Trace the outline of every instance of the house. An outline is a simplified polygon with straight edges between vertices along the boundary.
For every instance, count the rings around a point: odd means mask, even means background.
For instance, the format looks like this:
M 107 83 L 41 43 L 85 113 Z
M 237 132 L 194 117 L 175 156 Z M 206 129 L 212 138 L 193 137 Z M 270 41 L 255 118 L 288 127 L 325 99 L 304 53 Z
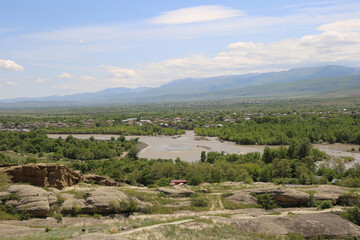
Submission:
M 170 185 L 174 186 L 175 185 L 180 185 L 187 184 L 188 181 L 186 180 L 171 180 Z

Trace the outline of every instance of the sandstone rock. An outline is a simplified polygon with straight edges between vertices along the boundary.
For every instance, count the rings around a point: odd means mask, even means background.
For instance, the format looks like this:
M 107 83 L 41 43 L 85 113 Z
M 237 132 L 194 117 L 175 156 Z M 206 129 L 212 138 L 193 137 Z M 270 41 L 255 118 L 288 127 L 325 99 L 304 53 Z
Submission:
M 71 186 L 77 183 L 81 180 L 81 175 L 76 171 L 72 170 L 65 166 L 61 165 L 49 164 L 44 164 L 41 163 L 37 164 L 30 164 L 19 166 L 12 167 L 6 170 L 7 174 L 11 176 L 14 183 L 23 182 L 28 182 L 34 186 L 47 187 L 53 187 L 59 189 L 61 189 L 67 186 Z
M 194 194 L 194 192 L 190 190 L 182 188 L 167 188 L 161 187 L 157 190 L 164 193 L 169 196 L 174 197 L 188 197 L 193 194 Z
M 108 186 L 114 186 L 116 185 L 116 181 L 114 179 L 107 177 L 91 174 L 87 174 L 89 175 L 83 175 L 82 180 L 87 183 L 91 183 L 92 182 L 98 184 L 100 184 Z
M 245 204 L 253 204 L 257 202 L 257 200 L 254 196 L 262 194 L 267 193 L 273 197 L 277 204 L 283 207 L 293 207 L 306 206 L 310 199 L 310 195 L 307 193 L 293 189 L 287 188 L 261 188 L 259 189 L 241 190 L 234 193 L 232 196 L 228 197 L 229 201 L 242 202 Z
M 333 204 L 336 204 L 338 200 L 340 195 L 345 192 L 347 191 L 342 188 L 337 186 L 329 185 L 318 185 L 320 186 L 309 188 L 301 189 L 301 190 L 306 192 L 313 191 L 314 193 L 314 198 L 318 200 L 328 200 L 332 201 Z
M 12 185 L 7 189 L 5 193 L 1 193 L 2 196 L 11 195 L 9 194 L 14 194 L 20 198 L 20 200 L 10 200 L 5 203 L 8 205 L 13 205 L 17 210 L 21 210 L 26 209 L 31 215 L 39 217 L 47 217 L 50 211 L 56 209 L 57 199 L 55 193 L 47 191 L 41 188 L 28 185 Z
M 233 218 L 226 220 L 227 219 L 222 219 L 225 223 L 229 223 L 237 228 L 241 231 L 247 232 L 283 235 L 287 234 L 290 232 L 297 233 L 306 238 L 318 237 L 331 238 L 342 238 L 350 236 L 360 236 L 360 227 L 334 214 L 328 213 L 315 213 L 313 214 L 308 214 L 289 217 L 287 216 L 264 216 L 256 218 L 240 219 Z
M 112 188 L 104 187 L 97 187 L 99 188 L 94 188 L 90 190 L 84 192 L 88 193 L 85 198 L 79 199 L 75 198 L 74 194 L 64 193 L 60 193 L 61 196 L 67 198 L 64 202 L 61 207 L 62 211 L 69 213 L 73 212 L 73 208 L 75 203 L 78 207 L 81 207 L 80 213 L 84 213 L 88 214 L 95 213 L 104 214 L 108 214 L 115 213 L 111 203 L 118 203 L 123 200 L 127 202 L 131 200 L 136 201 L 139 211 L 144 209 L 151 204 L 143 202 L 136 198 L 130 198 L 122 192 Z M 81 192 L 81 189 L 77 190 Z

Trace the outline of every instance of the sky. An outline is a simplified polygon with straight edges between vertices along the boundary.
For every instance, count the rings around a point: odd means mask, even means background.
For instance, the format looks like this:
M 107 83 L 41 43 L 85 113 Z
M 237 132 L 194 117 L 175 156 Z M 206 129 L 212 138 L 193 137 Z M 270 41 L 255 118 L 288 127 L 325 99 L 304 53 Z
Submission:
M 99 91 L 107 88 L 120 87 L 156 87 L 176 79 L 192 77 L 197 78 L 260 72 L 279 71 L 299 67 L 307 67 L 331 64 L 353 67 L 360 67 L 360 1 L 356 0 L 273 0 L 233 1 L 225 0 L 184 0 L 178 1 L 156 0 L 149 1 L 145 0 L 63 0 L 59 1 L 37 0 L 3 0 L 0 5 L 0 99 L 47 96 Z

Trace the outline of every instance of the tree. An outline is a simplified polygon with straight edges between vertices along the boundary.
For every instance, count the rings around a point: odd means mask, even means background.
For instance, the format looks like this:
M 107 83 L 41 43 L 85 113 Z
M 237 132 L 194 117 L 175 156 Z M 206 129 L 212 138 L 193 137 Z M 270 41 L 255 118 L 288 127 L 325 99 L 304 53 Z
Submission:
M 206 157 L 207 159 L 206 154 L 206 153 L 207 152 L 203 151 L 201 153 L 201 162 L 204 163 L 206 162 Z
M 128 157 L 133 159 L 136 160 L 138 159 L 138 154 L 140 151 L 138 146 L 137 145 L 133 145 L 129 150 L 127 156 Z

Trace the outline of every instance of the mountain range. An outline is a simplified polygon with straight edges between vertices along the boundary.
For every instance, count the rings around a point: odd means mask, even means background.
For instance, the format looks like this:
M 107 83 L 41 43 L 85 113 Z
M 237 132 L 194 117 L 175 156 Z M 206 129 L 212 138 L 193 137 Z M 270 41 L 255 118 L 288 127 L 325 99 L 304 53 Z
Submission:
M 53 96 L 37 98 L 21 98 L 4 100 L 0 100 L 0 108 L 39 107 L 53 107 L 120 104 L 146 103 L 188 101 L 211 100 L 246 98 L 265 98 L 331 96 L 360 96 L 360 68 L 355 68 L 331 65 L 326 66 L 303 68 L 298 68 L 277 72 L 247 74 L 241 75 L 222 76 L 207 78 L 188 78 L 175 80 L 156 88 L 145 88 L 147 87 L 133 89 L 127 88 L 111 88 L 93 93 L 85 93 L 62 96 Z

